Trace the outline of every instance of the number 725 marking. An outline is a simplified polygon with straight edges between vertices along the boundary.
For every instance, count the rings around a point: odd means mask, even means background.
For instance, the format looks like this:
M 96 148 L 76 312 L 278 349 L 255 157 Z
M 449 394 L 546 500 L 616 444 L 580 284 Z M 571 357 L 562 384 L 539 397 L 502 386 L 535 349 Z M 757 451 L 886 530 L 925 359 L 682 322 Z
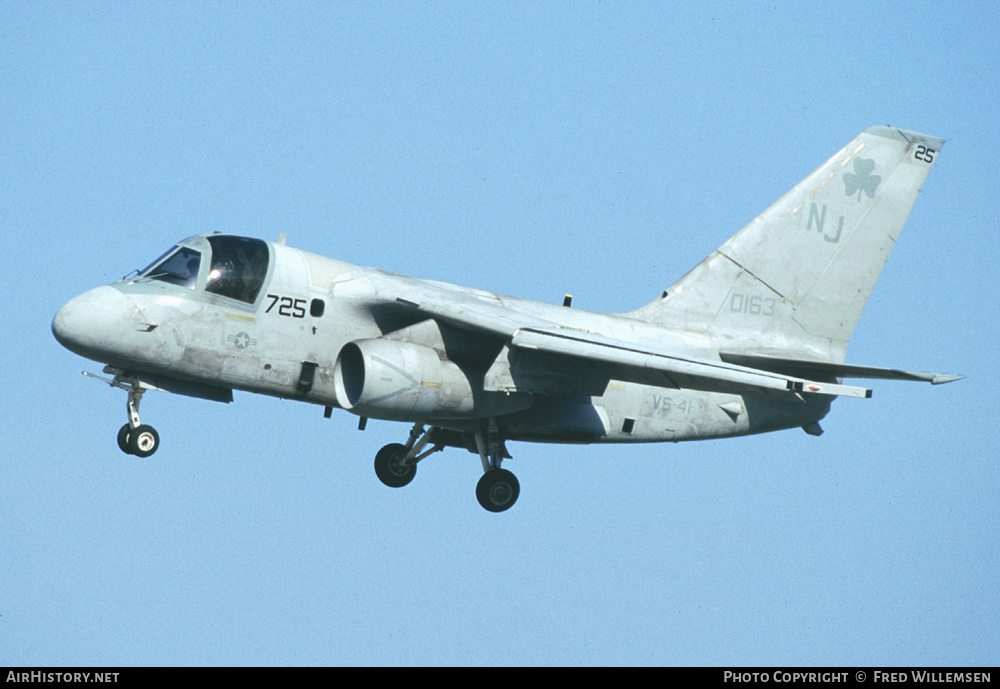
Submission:
M 303 319 L 305 315 L 305 299 L 294 299 L 290 297 L 271 294 L 266 295 L 271 301 L 264 313 L 270 313 L 276 304 L 280 303 L 278 310 L 278 315 Z

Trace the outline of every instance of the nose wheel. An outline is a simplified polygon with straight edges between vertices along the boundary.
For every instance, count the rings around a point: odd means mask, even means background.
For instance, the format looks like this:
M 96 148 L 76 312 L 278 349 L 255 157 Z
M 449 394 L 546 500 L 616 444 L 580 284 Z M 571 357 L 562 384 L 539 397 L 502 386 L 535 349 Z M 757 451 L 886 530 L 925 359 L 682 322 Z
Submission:
M 119 430 L 117 438 L 118 446 L 124 453 L 144 458 L 153 454 L 159 447 L 159 439 L 158 432 L 151 426 L 142 424 L 133 429 L 130 424 L 126 424 Z

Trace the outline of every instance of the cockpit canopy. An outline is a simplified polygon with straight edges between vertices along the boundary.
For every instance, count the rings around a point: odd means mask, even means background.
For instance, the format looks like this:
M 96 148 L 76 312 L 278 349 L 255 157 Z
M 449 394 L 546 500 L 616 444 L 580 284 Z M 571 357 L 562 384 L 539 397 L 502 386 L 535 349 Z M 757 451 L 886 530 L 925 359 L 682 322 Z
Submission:
M 199 289 L 250 304 L 256 301 L 267 275 L 269 263 L 269 249 L 267 243 L 258 239 L 226 235 L 211 235 L 187 240 L 168 251 L 141 272 L 139 277 L 163 281 L 193 290 Z M 208 266 L 201 276 L 203 263 Z

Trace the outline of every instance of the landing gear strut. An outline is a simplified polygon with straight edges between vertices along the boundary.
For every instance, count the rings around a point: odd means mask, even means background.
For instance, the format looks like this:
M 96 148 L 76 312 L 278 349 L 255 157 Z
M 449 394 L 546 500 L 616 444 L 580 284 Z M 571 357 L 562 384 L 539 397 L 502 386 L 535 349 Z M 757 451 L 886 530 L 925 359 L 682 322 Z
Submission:
M 160 443 L 158 433 L 152 426 L 142 424 L 138 412 L 141 398 L 146 389 L 134 378 L 123 377 L 120 371 L 107 367 L 103 372 L 115 374 L 112 380 L 84 372 L 87 376 L 92 377 L 124 390 L 128 392 L 127 411 L 129 421 L 119 429 L 117 436 L 117 442 L 120 449 L 125 453 L 143 458 L 148 457 L 155 453 Z

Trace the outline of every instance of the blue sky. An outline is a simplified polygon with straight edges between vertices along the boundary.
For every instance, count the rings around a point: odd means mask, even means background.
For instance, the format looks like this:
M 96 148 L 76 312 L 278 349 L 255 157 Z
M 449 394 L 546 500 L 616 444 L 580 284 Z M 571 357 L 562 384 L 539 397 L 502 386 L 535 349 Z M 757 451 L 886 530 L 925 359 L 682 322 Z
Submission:
M 448 664 L 997 665 L 1000 643 L 998 382 L 998 105 L 1000 11 L 995 3 L 406 3 L 111 3 L 1 2 L 0 12 L 0 202 L 5 365 L 0 370 L 0 663 L 10 665 Z M 479 458 L 454 449 L 431 457 L 407 489 L 385 489 L 371 471 L 377 448 L 406 438 L 407 426 L 372 420 L 363 434 L 350 414 L 240 393 L 232 406 L 150 392 L 142 416 L 160 430 L 163 447 L 148 461 L 123 456 L 113 438 L 125 418 L 125 394 L 79 375 L 101 368 L 62 349 L 49 333 L 52 314 L 70 297 L 143 266 L 182 237 L 215 230 L 263 237 L 355 263 L 557 303 L 569 291 L 580 309 L 621 312 L 649 301 L 863 129 L 887 123 L 947 139 L 850 345 L 850 363 L 966 374 L 968 379 L 944 387 L 877 381 L 873 400 L 837 400 L 819 439 L 794 431 L 726 441 L 640 446 L 511 445 L 522 496 L 511 512 L 488 515 L 474 499 Z

